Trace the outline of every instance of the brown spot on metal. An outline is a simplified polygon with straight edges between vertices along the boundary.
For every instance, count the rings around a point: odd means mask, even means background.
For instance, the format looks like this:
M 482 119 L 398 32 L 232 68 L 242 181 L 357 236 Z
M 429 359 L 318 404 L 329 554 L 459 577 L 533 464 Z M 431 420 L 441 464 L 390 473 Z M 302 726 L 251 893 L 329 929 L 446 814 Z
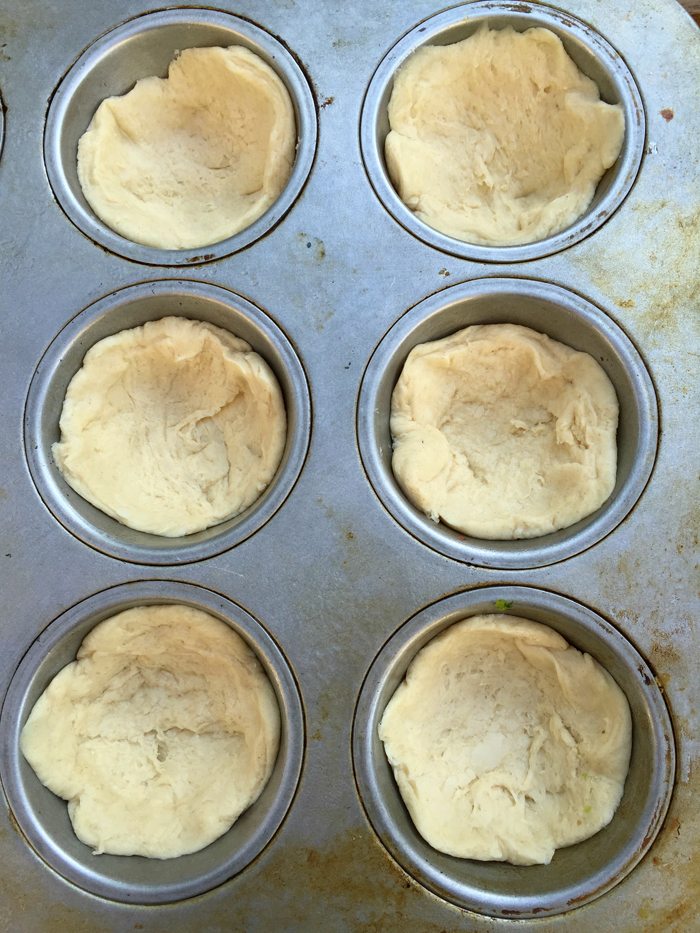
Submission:
M 335 100 L 335 96 L 326 96 L 320 104 L 320 109 L 324 109 L 329 106 L 333 104 Z
M 631 299 L 617 299 L 616 304 L 621 308 L 630 309 L 635 307 L 635 302 Z
M 359 826 L 336 835 L 324 848 L 277 844 L 271 851 L 269 859 L 263 858 L 258 862 L 259 877 L 266 889 L 280 892 L 285 909 L 281 916 L 278 898 L 261 898 L 254 893 L 246 900 L 236 896 L 236 927 L 242 929 L 319 929 L 319 905 L 323 905 L 323 911 L 331 927 L 335 917 L 357 917 L 358 909 L 362 911 L 361 930 L 379 933 L 387 929 L 419 929 L 428 933 L 444 933 L 445 926 L 423 921 L 417 927 L 413 905 L 421 891 L 391 858 L 366 827 Z M 223 903 L 221 909 L 222 928 L 230 929 L 230 905 Z M 284 899 L 284 891 L 296 891 L 293 903 Z M 215 913 L 207 919 L 215 926 L 219 918 Z
M 205 253 L 207 254 L 197 255 L 189 258 L 185 261 L 189 264 L 192 264 L 210 261 L 215 258 L 214 253 Z
M 673 109 L 669 108 L 663 108 L 660 112 L 660 114 L 666 122 L 670 122 L 674 117 L 674 113 Z

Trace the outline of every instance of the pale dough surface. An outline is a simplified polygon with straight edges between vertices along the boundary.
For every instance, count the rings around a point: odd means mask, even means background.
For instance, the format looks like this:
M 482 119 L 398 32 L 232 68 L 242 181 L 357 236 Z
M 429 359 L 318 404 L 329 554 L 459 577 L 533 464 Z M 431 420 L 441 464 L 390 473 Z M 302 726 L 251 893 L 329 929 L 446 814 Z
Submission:
M 128 94 L 103 100 L 78 145 L 78 177 L 86 199 L 100 219 L 119 234 L 135 242 L 163 249 L 185 249 L 211 245 L 235 234 L 257 220 L 277 198 L 287 183 L 295 157 L 296 125 L 293 104 L 284 83 L 261 58 L 244 47 L 194 48 L 183 51 L 171 62 L 167 78 L 150 77 L 139 80 Z
M 182 604 L 131 608 L 97 625 L 84 640 L 75 660 L 56 675 L 35 705 L 21 733 L 21 750 L 39 778 L 52 792 L 68 801 L 68 812 L 77 837 L 98 854 L 137 855 L 165 859 L 197 851 L 221 836 L 260 795 L 273 769 L 279 745 L 280 713 L 273 689 L 255 654 L 227 624 L 202 611 Z
M 628 768 L 631 748 L 631 717 L 626 697 L 608 673 L 588 655 L 573 648 L 553 629 L 530 620 L 494 614 L 463 619 L 433 639 L 414 658 L 403 681 L 387 706 L 378 730 L 401 793 L 417 830 L 431 846 L 450 855 L 481 860 L 498 860 L 524 865 L 549 863 L 556 849 L 588 838 L 609 823 L 620 801 Z
M 496 31 L 483 27 L 470 37 L 448 46 L 426 46 L 417 50 L 397 72 L 388 108 L 390 131 L 384 144 L 388 171 L 401 199 L 428 225 L 454 238 L 483 245 L 515 245 L 539 240 L 566 228 L 585 211 L 603 174 L 617 160 L 625 133 L 622 107 L 601 102 L 597 85 L 580 72 L 555 34 L 539 26 L 518 34 L 511 26 Z
M 181 536 L 196 532 L 235 516 L 252 504 L 271 481 L 282 457 L 286 439 L 286 414 L 279 384 L 267 363 L 244 341 L 209 323 L 168 316 L 106 338 L 93 345 L 68 387 L 60 419 L 61 440 L 53 446 L 54 459 L 69 485 L 92 504 L 131 528 L 164 536 Z
M 446 338 L 416 346 L 408 356 L 392 396 L 391 429 L 394 445 L 392 472 L 411 502 L 431 517 L 477 538 L 502 540 L 540 536 L 572 524 L 596 510 L 611 494 L 616 479 L 618 403 L 613 385 L 599 364 L 588 354 L 574 350 L 520 324 L 472 325 Z

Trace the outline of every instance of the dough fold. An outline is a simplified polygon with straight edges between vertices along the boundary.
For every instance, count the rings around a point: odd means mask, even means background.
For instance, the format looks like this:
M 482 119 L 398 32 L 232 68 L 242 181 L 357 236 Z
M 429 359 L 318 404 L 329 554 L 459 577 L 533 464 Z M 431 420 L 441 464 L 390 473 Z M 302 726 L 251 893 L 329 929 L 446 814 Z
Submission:
M 87 353 L 81 367 L 69 384 L 60 418 L 61 440 L 52 447 L 54 459 L 67 483 L 87 501 L 129 527 L 161 536 L 182 536 L 197 532 L 241 513 L 257 499 L 275 475 L 286 443 L 286 418 L 282 393 L 270 366 L 245 342 L 213 324 L 168 316 L 98 341 Z
M 609 674 L 587 654 L 580 653 L 548 626 L 525 619 L 496 614 L 467 618 L 448 628 L 419 651 L 386 708 L 378 730 L 403 799 L 419 834 L 435 849 L 458 857 L 509 862 L 521 865 L 548 864 L 556 849 L 587 839 L 610 822 L 622 796 L 631 750 L 631 717 L 626 697 Z
M 519 324 L 472 325 L 443 339 L 418 345 L 410 352 L 392 395 L 390 427 L 394 445 L 392 467 L 396 479 L 411 502 L 436 521 L 440 520 L 464 533 L 480 538 L 501 540 L 537 537 L 571 525 L 599 508 L 612 492 L 616 480 L 618 403 L 612 383 L 595 359 Z
M 272 686 L 252 650 L 227 624 L 200 610 L 184 605 L 151 605 L 126 610 L 97 625 L 84 640 L 74 661 L 61 670 L 37 701 L 21 733 L 21 751 L 44 785 L 68 802 L 68 811 L 76 836 L 97 854 L 136 855 L 165 859 L 197 851 L 221 836 L 260 795 L 272 772 L 278 751 L 280 728 L 279 709 Z
M 422 221 L 445 234 L 464 241 L 493 246 L 525 244 L 553 235 L 571 225 L 589 206 L 599 180 L 619 155 L 624 135 L 623 107 L 601 101 L 597 84 L 580 72 L 553 31 L 538 27 L 519 33 L 509 26 L 495 31 L 485 26 L 463 41 L 444 46 L 425 46 L 417 50 L 397 72 L 388 108 L 390 131 L 384 144 L 387 169 L 399 196 Z
M 207 246 L 234 235 L 257 220 L 280 195 L 291 173 L 296 147 L 296 126 L 293 104 L 284 83 L 260 57 L 246 48 L 193 48 L 182 51 L 170 64 L 167 78 L 149 77 L 139 80 L 128 94 L 103 100 L 78 145 L 78 176 L 84 195 L 97 216 L 120 235 L 147 246 L 175 250 Z

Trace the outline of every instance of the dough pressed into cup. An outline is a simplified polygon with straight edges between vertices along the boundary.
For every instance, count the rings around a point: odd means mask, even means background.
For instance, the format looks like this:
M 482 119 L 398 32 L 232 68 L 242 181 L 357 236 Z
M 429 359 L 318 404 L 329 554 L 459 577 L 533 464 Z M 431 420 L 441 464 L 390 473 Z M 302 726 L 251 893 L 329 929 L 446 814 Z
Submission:
M 419 834 L 434 848 L 454 856 L 524 865 L 549 863 L 556 849 L 587 839 L 610 822 L 622 796 L 631 750 L 631 717 L 626 697 L 609 674 L 593 658 L 574 649 L 552 628 L 530 620 L 496 614 L 466 618 L 442 632 L 419 651 L 386 708 L 378 730 L 403 799 Z
M 97 625 L 85 638 L 75 660 L 57 674 L 36 703 L 21 733 L 21 750 L 41 781 L 54 793 L 68 801 L 68 812 L 77 837 L 98 854 L 135 855 L 164 859 L 195 852 L 221 836 L 258 797 L 268 781 L 278 753 L 281 717 L 272 685 L 251 649 L 227 624 L 201 610 L 183 605 L 152 605 L 128 609 Z
M 228 238 L 256 221 L 280 195 L 291 173 L 296 147 L 296 124 L 292 100 L 283 82 L 266 62 L 246 48 L 235 46 L 228 48 L 194 48 L 184 50 L 171 62 L 167 78 L 150 77 L 139 80 L 126 95 L 104 99 L 78 144 L 78 174 L 83 193 L 98 217 L 116 232 L 134 242 L 157 248 L 176 250 L 206 246 Z
M 279 383 L 269 366 L 246 342 L 209 323 L 168 316 L 101 340 L 88 351 L 81 367 L 68 386 L 60 418 L 61 440 L 53 446 L 53 457 L 67 483 L 86 500 L 125 525 L 144 532 L 171 537 L 187 535 L 215 525 L 242 512 L 257 499 L 275 475 L 286 443 L 286 415 Z
M 602 102 L 596 83 L 581 73 L 554 32 L 537 26 L 518 33 L 510 26 L 496 30 L 485 27 L 454 45 L 420 47 L 397 72 L 388 108 L 390 131 L 384 144 L 387 169 L 400 198 L 424 223 L 454 238 L 481 245 L 502 246 L 532 243 L 565 229 L 585 212 L 605 171 L 618 159 L 625 131 L 623 108 Z
M 510 324 L 472 325 L 443 339 L 415 346 L 408 356 L 392 395 L 390 427 L 394 446 L 391 469 L 409 500 L 436 522 L 440 520 L 463 533 L 482 539 L 505 540 L 540 536 L 571 525 L 598 509 L 612 493 L 616 479 L 618 403 L 614 387 L 600 365 L 588 354 L 574 350 L 527 327 Z

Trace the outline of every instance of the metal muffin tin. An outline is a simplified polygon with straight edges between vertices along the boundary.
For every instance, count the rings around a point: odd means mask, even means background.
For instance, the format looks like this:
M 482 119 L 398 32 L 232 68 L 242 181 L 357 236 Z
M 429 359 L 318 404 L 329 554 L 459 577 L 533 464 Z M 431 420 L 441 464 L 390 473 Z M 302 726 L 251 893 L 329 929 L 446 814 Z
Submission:
M 550 915 L 587 902 L 623 879 L 647 852 L 666 813 L 674 784 L 675 760 L 672 725 L 660 690 L 649 668 L 634 647 L 616 629 L 585 606 L 556 594 L 524 586 L 484 587 L 452 595 L 420 611 L 392 636 L 375 659 L 361 690 L 355 720 L 353 745 L 356 779 L 371 822 L 393 855 L 410 873 L 436 893 L 466 908 L 501 917 Z M 378 735 L 378 727 L 386 707 L 418 651 L 443 630 L 463 618 L 498 611 L 499 600 L 509 606 L 507 613 L 541 622 L 558 631 L 571 644 L 595 658 L 614 678 L 629 700 L 633 724 L 632 755 L 622 801 L 610 824 L 592 837 L 576 845 L 557 850 L 550 865 L 526 867 L 456 858 L 435 852 L 418 834 L 403 804 Z
M 189 8 L 154 12 L 127 22 L 102 36 L 79 57 L 60 82 L 50 102 L 44 138 L 44 154 L 48 176 L 56 197 L 70 219 L 88 236 L 106 248 L 127 258 L 154 265 L 178 265 L 206 261 L 228 255 L 249 245 L 270 230 L 285 215 L 304 186 L 314 158 L 317 135 L 316 114 L 312 92 L 302 70 L 284 45 L 252 22 L 224 12 Z M 125 94 L 139 78 L 155 75 L 165 78 L 170 63 L 183 48 L 234 45 L 250 49 L 274 69 L 285 84 L 294 105 L 298 138 L 296 159 L 289 179 L 279 198 L 258 220 L 233 236 L 212 245 L 184 250 L 164 250 L 133 243 L 106 226 L 94 213 L 84 197 L 77 174 L 77 146 L 97 107 L 105 97 Z
M 491 278 L 454 285 L 429 296 L 409 311 L 389 330 L 375 351 L 365 373 L 358 401 L 358 436 L 364 464 L 376 492 L 394 517 L 420 540 L 452 558 L 487 567 L 524 568 L 540 566 L 570 557 L 596 543 L 624 519 L 642 492 L 651 473 L 657 446 L 657 405 L 652 381 L 635 347 L 611 319 L 585 299 L 558 286 L 526 278 Z M 391 464 L 392 446 L 389 424 L 392 392 L 410 350 L 416 345 L 442 338 L 473 324 L 512 323 L 529 327 L 590 355 L 600 363 L 615 387 L 620 409 L 617 438 L 618 456 L 616 485 L 608 500 L 597 511 L 569 527 L 537 538 L 511 541 L 491 541 L 469 537 L 441 524 L 437 525 L 409 502 L 393 475 Z
M 645 136 L 644 110 L 641 97 L 630 70 L 617 51 L 588 25 L 567 13 L 545 5 L 508 3 L 497 0 L 486 0 L 444 11 L 419 23 L 397 42 L 381 62 L 371 80 L 364 103 L 361 121 L 361 143 L 366 169 L 377 194 L 385 206 L 406 229 L 430 245 L 458 256 L 483 262 L 497 261 L 508 262 L 539 258 L 572 245 L 599 228 L 623 201 L 633 184 L 641 161 Z M 398 196 L 389 177 L 384 157 L 384 143 L 389 131 L 387 108 L 391 96 L 395 74 L 414 52 L 425 45 L 448 45 L 466 39 L 484 25 L 496 29 L 508 26 L 519 32 L 538 27 L 549 29 L 560 38 L 568 54 L 581 71 L 596 82 L 603 102 L 621 105 L 625 119 L 625 135 L 619 157 L 601 179 L 591 203 L 583 214 L 567 228 L 544 239 L 527 244 L 497 247 L 468 243 L 441 233 L 416 217 Z
M 276 833 L 293 799 L 301 769 L 304 749 L 304 718 L 298 688 L 283 655 L 271 637 L 249 613 L 224 597 L 194 585 L 157 581 L 129 583 L 100 592 L 63 613 L 38 638 L 22 660 L 5 701 L 5 715 L 12 724 L 3 734 L 2 761 L 5 787 L 14 815 L 27 839 L 46 862 L 68 880 L 96 895 L 118 901 L 157 904 L 195 896 L 227 880 L 254 859 Z M 45 788 L 19 752 L 20 732 L 34 704 L 54 676 L 74 658 L 83 639 L 94 626 L 123 610 L 142 605 L 161 605 L 170 603 L 184 604 L 206 611 L 230 625 L 255 651 L 276 693 L 282 726 L 279 752 L 273 772 L 259 799 L 239 818 L 229 831 L 203 850 L 171 861 L 136 857 L 107 856 L 98 858 L 72 833 L 65 803 Z
M 310 398 L 303 368 L 289 341 L 263 311 L 241 296 L 209 284 L 168 280 L 137 284 L 110 294 L 76 316 L 55 338 L 40 361 L 31 384 L 25 412 L 24 439 L 29 468 L 40 495 L 57 519 L 80 539 L 109 555 L 136 563 L 169 564 L 204 559 L 241 542 L 266 522 L 283 503 L 298 478 L 308 449 L 310 430 Z M 247 341 L 271 366 L 282 389 L 287 415 L 287 441 L 278 472 L 261 496 L 241 514 L 201 532 L 178 538 L 167 538 L 130 529 L 87 502 L 65 482 L 52 457 L 52 445 L 60 439 L 59 421 L 68 384 L 82 365 L 85 354 L 97 342 L 120 331 L 171 315 L 205 321 L 220 327 Z
M 689 141 L 700 135 L 696 90 L 700 69 L 696 28 L 673 0 L 562 0 L 562 10 L 506 0 L 443 9 L 430 0 L 323 6 L 305 0 L 154 9 L 142 0 L 51 3 L 8 0 L 1 16 L 0 86 L 8 111 L 0 170 L 3 374 L 2 580 L 0 770 L 7 806 L 0 809 L 0 849 L 5 887 L 0 930 L 105 930 L 451 930 L 548 929 L 595 931 L 690 929 L 695 921 L 697 758 L 697 639 L 691 593 L 698 528 L 691 466 L 697 445 L 696 388 L 689 367 L 697 307 L 693 266 L 699 238 Z M 464 615 L 499 593 L 560 629 L 612 670 L 631 701 L 635 726 L 633 765 L 622 807 L 602 834 L 556 855 L 549 869 L 466 863 L 456 866 L 419 847 L 369 724 L 419 643 L 456 611 Z M 72 834 L 63 803 L 42 788 L 17 752 L 18 731 L 33 699 L 100 617 L 135 600 L 190 600 L 241 627 L 270 671 L 287 712 L 289 757 L 280 757 L 280 777 L 222 840 L 193 857 L 159 863 L 92 855 Z M 621 99 L 628 115 L 624 156 L 603 181 L 583 227 L 523 250 L 476 254 L 468 245 L 439 241 L 381 190 L 381 102 L 401 57 L 429 37 L 466 35 L 484 15 L 520 29 L 547 21 L 610 100 Z M 619 487 L 599 514 L 565 534 L 507 546 L 453 539 L 396 500 L 388 467 L 387 405 L 397 368 L 413 342 L 470 323 L 472 314 L 483 320 L 514 318 L 596 355 L 615 383 L 622 406 Z M 283 386 L 291 422 L 286 458 L 264 497 L 237 521 L 186 539 L 163 542 L 110 523 L 65 488 L 50 459 L 63 390 L 90 345 L 107 334 L 171 312 L 214 321 L 247 339 L 271 364 Z M 234 41 L 259 49 L 287 83 L 297 108 L 299 144 L 294 173 L 280 201 L 248 231 L 211 248 L 173 253 L 136 246 L 108 231 L 91 215 L 75 186 L 73 153 L 98 101 L 148 74 L 163 74 L 176 47 Z

